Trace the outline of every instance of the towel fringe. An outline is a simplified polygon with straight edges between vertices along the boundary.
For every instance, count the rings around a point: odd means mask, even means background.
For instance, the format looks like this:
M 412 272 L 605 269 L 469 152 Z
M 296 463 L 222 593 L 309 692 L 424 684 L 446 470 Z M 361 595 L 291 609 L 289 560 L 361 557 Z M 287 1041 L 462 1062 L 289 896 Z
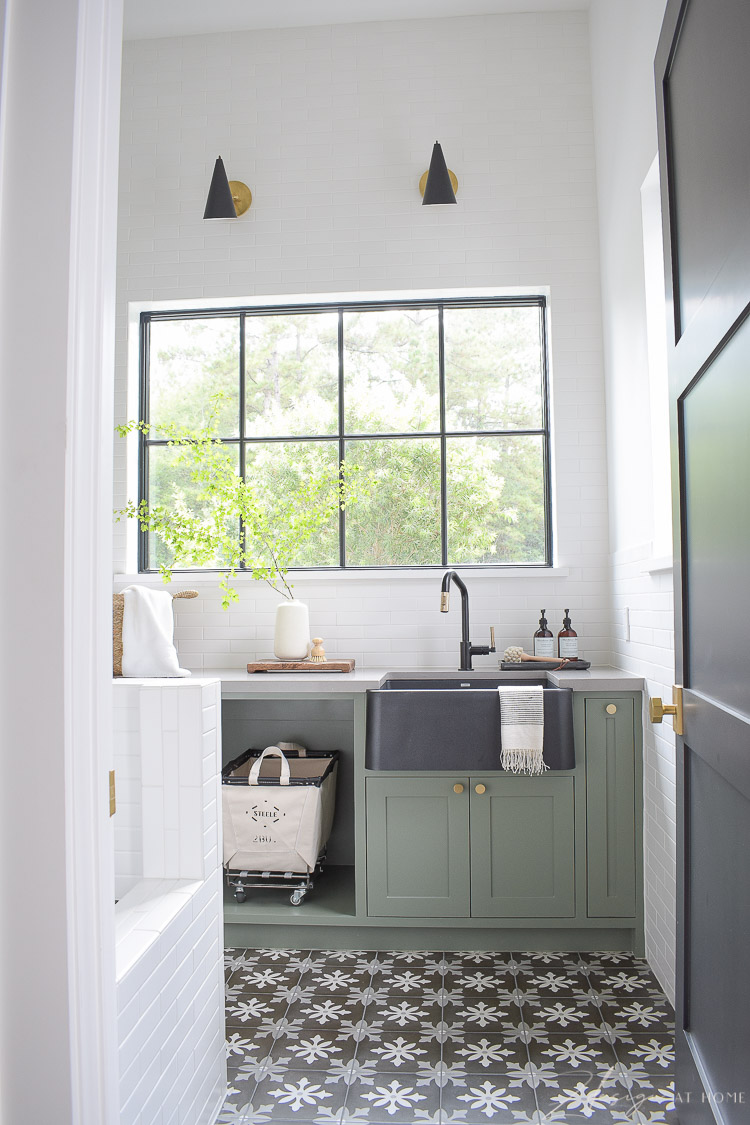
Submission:
M 542 754 L 528 749 L 515 749 L 503 748 L 501 754 L 501 768 L 505 771 L 516 774 L 539 775 L 550 768 L 544 760 Z

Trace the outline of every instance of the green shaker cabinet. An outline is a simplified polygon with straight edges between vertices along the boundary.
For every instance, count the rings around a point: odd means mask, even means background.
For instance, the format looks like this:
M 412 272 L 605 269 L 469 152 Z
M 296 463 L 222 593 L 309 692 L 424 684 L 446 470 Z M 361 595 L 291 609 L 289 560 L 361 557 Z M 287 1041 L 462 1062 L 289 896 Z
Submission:
M 368 914 L 398 917 L 467 917 L 470 912 L 468 778 L 450 779 L 427 776 L 422 778 L 368 778 L 367 785 Z M 453 786 L 462 786 L 462 793 L 456 793 Z
M 628 917 L 636 913 L 636 747 L 635 700 L 632 696 L 591 697 L 585 699 L 587 863 L 587 897 L 589 918 Z
M 574 779 L 571 775 L 545 776 L 499 776 L 482 779 L 487 792 L 476 794 L 476 782 L 472 781 L 470 825 L 471 843 L 471 913 L 473 917 L 538 918 L 572 917 L 575 913 Z
M 307 742 L 313 748 L 342 748 L 335 826 L 326 869 L 302 909 L 295 909 L 280 892 L 224 905 L 229 944 L 274 945 L 279 926 L 300 929 L 299 944 L 344 948 L 362 944 L 366 933 L 368 948 L 626 949 L 643 954 L 641 764 L 641 693 L 621 688 L 614 690 L 580 690 L 573 695 L 575 767 L 568 770 L 550 770 L 538 776 L 514 775 L 498 770 L 368 770 L 366 763 L 366 709 L 364 693 L 281 694 L 224 704 L 225 758 L 247 745 L 265 745 L 277 739 Z
M 571 917 L 575 912 L 574 857 L 574 785 L 572 776 L 523 777 L 496 775 L 473 778 L 427 776 L 419 777 L 369 777 L 367 781 L 367 858 L 368 912 L 371 916 L 396 917 L 516 918 Z

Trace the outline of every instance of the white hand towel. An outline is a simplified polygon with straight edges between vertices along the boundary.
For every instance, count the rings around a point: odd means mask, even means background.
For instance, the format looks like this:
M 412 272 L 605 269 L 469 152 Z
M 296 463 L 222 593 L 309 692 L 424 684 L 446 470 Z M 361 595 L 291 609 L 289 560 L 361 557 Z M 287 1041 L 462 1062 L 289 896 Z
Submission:
M 501 768 L 513 773 L 540 774 L 549 768 L 543 759 L 543 744 L 544 722 L 543 688 L 539 686 L 518 687 L 514 686 L 500 686 L 498 690 L 500 703 L 501 721 Z
M 191 675 L 190 671 L 180 668 L 173 640 L 174 630 L 172 596 L 169 592 L 153 590 L 145 587 L 135 585 L 123 589 L 124 600 L 122 634 L 123 651 L 122 660 L 122 676 L 131 678 L 152 677 L 186 677 Z

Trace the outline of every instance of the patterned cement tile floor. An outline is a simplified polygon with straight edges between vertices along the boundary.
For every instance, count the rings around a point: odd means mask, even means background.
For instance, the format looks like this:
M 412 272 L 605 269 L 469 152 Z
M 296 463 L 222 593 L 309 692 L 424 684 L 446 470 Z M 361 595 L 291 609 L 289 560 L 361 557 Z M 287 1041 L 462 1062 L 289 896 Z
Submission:
M 404 1123 L 486 1125 L 660 1125 L 673 1107 L 673 1013 L 647 963 L 626 953 L 546 954 L 459 952 L 391 952 L 228 949 L 226 958 L 229 1091 L 218 1125 L 288 1125 L 292 1123 L 379 1125 Z

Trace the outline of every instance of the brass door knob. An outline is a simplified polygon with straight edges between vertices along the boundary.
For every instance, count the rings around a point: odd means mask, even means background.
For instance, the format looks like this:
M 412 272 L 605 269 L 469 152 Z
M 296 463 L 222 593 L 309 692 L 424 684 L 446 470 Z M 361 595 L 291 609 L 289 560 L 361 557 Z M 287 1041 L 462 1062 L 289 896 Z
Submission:
M 607 714 L 612 715 L 616 714 L 617 708 L 615 704 L 610 704 L 606 706 L 606 710 Z
M 460 783 L 456 783 L 453 787 L 454 793 L 459 794 L 463 793 L 464 789 L 464 785 Z
M 475 786 L 475 792 L 479 795 L 483 795 L 486 791 L 486 785 L 480 783 Z
M 663 704 L 661 697 L 652 697 L 649 701 L 649 718 L 652 723 L 660 724 L 663 720 L 664 716 L 668 715 L 673 717 L 673 727 L 675 734 L 682 736 L 684 732 L 683 721 L 683 690 L 681 685 L 673 685 L 673 704 Z

